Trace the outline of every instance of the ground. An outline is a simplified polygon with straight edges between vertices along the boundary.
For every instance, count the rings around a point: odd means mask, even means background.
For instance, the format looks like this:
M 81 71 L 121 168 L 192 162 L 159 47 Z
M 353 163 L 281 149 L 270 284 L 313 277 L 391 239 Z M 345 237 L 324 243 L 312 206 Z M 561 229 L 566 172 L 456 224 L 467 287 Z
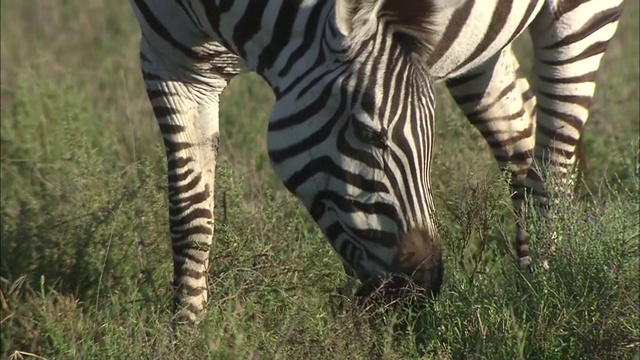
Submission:
M 212 254 L 210 302 L 206 319 L 198 329 L 184 331 L 176 344 L 169 337 L 171 263 L 166 212 L 165 165 L 161 139 L 143 89 L 138 63 L 139 32 L 127 1 L 62 1 L 36 2 L 1 0 L 1 41 L 0 146 L 1 194 L 1 358 L 195 358 L 230 359 L 241 358 L 436 359 L 615 359 L 640 358 L 638 259 L 639 2 L 629 1 L 618 32 L 605 56 L 593 111 L 584 135 L 587 167 L 583 189 L 560 207 L 557 222 L 536 222 L 533 230 L 533 248 L 545 249 L 545 234 L 555 230 L 563 240 L 550 260 L 551 272 L 536 272 L 527 284 L 516 270 L 509 247 L 513 226 L 507 193 L 484 141 L 462 117 L 445 91 L 438 96 L 437 151 L 434 157 L 434 191 L 445 252 L 446 274 L 440 299 L 419 312 L 400 309 L 362 309 L 337 291 L 349 284 L 335 255 L 300 205 L 284 189 L 269 167 L 264 135 L 273 98 L 265 83 L 252 73 L 236 78 L 222 97 L 220 161 L 218 171 L 215 245 Z M 529 51 L 525 38 L 517 46 L 526 68 Z

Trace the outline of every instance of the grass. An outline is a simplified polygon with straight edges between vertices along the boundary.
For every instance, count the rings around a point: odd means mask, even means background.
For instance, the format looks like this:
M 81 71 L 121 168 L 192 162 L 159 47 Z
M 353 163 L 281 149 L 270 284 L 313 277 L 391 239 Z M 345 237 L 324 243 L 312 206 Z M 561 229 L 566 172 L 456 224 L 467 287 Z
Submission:
M 584 135 L 588 165 L 583 192 L 557 209 L 558 221 L 532 223 L 533 247 L 542 250 L 550 245 L 544 235 L 554 231 L 563 239 L 549 259 L 553 271 L 535 273 L 527 284 L 515 269 L 509 250 L 513 220 L 508 211 L 508 194 L 484 141 L 464 120 L 444 91 L 439 96 L 437 132 L 438 147 L 434 162 L 434 190 L 445 249 L 446 275 L 442 296 L 422 312 L 358 307 L 338 290 L 352 288 L 336 256 L 298 202 L 288 195 L 269 167 L 264 136 L 273 99 L 266 85 L 254 74 L 236 78 L 222 97 L 221 146 L 216 188 L 217 203 L 215 244 L 212 253 L 210 302 L 206 319 L 198 329 L 187 330 L 176 344 L 169 338 L 171 260 L 168 243 L 163 148 L 143 88 L 137 60 L 138 31 L 127 1 L 96 1 L 32 2 L 1 0 L 0 116 L 1 352 L 2 358 L 95 359 L 146 358 L 281 358 L 398 359 L 417 358 L 454 359 L 640 359 L 638 252 L 638 148 L 639 80 L 638 57 L 639 4 L 629 1 L 617 35 L 605 57 L 593 112 Z M 524 55 L 530 50 L 523 40 L 517 49 Z

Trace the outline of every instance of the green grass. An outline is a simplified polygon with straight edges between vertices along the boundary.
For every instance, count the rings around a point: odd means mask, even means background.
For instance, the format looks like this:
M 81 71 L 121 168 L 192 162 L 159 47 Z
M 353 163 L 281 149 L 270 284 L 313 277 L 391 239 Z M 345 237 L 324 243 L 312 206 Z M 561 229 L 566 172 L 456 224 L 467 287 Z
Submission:
M 439 96 L 434 187 L 445 250 L 446 278 L 440 299 L 421 312 L 398 309 L 362 309 L 337 290 L 352 287 L 334 253 L 297 201 L 288 195 L 269 167 L 264 135 L 273 98 L 265 84 L 254 74 L 236 78 L 222 98 L 220 158 L 216 186 L 216 231 L 211 270 L 211 292 L 207 318 L 199 328 L 185 331 L 175 345 L 169 335 L 171 262 L 166 211 L 164 157 L 159 133 L 144 93 L 137 58 L 138 29 L 127 1 L 82 1 L 34 2 L 2 0 L 0 15 L 1 46 L 0 141 L 1 199 L 0 214 L 1 254 L 1 358 L 29 358 L 33 355 L 51 359 L 206 358 L 216 359 L 275 358 L 401 359 L 414 358 L 459 359 L 640 359 L 638 255 L 638 181 L 639 81 L 638 58 L 639 3 L 629 1 L 619 30 L 604 61 L 593 112 L 586 130 L 587 174 L 581 195 L 560 205 L 556 223 L 539 221 L 532 224 L 533 245 L 537 250 L 549 247 L 545 234 L 555 231 L 562 239 L 550 261 L 552 272 L 536 272 L 526 283 L 515 269 L 509 248 L 513 230 L 507 191 L 484 141 L 462 117 L 444 91 Z M 528 54 L 525 40 L 518 45 L 520 54 Z

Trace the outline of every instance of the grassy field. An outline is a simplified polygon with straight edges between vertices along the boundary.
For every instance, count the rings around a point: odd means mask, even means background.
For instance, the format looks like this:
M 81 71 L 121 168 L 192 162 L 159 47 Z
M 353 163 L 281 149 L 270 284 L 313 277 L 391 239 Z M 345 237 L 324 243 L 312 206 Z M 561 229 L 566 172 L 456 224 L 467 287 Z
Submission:
M 138 65 L 138 30 L 127 1 L 46 1 L 1 0 L 0 24 L 1 38 L 0 148 L 1 192 L 0 224 L 1 244 L 1 358 L 100 359 L 273 359 L 413 359 L 640 359 L 638 247 L 639 22 L 639 2 L 628 0 L 621 26 L 604 60 L 595 104 L 586 132 L 587 171 L 582 192 L 560 206 L 556 223 L 533 223 L 533 247 L 544 249 L 548 232 L 556 231 L 563 239 L 549 260 L 553 271 L 533 274 L 527 293 L 518 290 L 523 283 L 508 248 L 513 228 L 507 192 L 484 141 L 464 119 L 443 91 L 439 97 L 434 187 L 445 250 L 446 276 L 442 295 L 429 308 L 417 313 L 399 309 L 363 309 L 353 305 L 351 296 L 341 296 L 338 289 L 349 286 L 337 257 L 300 205 L 286 192 L 269 167 L 264 137 L 273 97 L 265 84 L 253 73 L 236 78 L 222 97 L 221 148 L 216 188 L 218 202 L 215 244 L 212 254 L 210 303 L 207 317 L 199 329 L 185 331 L 177 344 L 169 340 L 171 263 L 165 198 L 164 155 L 161 140 L 144 92 Z M 521 54 L 528 54 L 526 40 L 517 47 Z

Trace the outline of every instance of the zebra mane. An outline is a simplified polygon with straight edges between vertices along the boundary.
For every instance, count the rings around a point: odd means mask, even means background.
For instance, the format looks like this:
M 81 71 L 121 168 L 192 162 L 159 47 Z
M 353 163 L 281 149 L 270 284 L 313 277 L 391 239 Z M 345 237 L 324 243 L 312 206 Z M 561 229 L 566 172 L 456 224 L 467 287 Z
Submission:
M 346 37 L 348 50 L 356 49 L 363 41 L 370 38 L 375 32 L 379 24 L 383 22 L 395 36 L 395 40 L 406 49 L 420 58 L 426 59 L 429 55 L 435 44 L 434 30 L 440 25 L 438 20 L 442 10 L 446 8 L 457 7 L 466 0 L 336 0 L 337 24 Z M 351 57 L 353 53 L 349 50 L 346 55 Z

